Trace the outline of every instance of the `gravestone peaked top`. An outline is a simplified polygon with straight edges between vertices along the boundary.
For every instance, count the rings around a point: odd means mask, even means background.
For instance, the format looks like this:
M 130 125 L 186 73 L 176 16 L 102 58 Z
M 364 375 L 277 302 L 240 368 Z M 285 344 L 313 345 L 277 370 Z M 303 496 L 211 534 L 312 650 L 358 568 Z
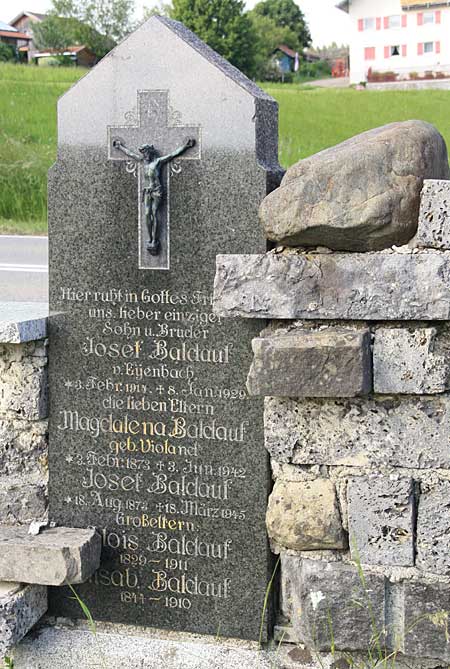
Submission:
M 264 450 L 262 400 L 248 398 L 244 379 L 251 362 L 251 341 L 258 333 L 258 324 L 244 321 L 224 322 L 212 312 L 212 293 L 217 253 L 261 253 L 266 249 L 257 218 L 259 204 L 281 176 L 277 160 L 277 103 L 180 24 L 161 17 L 152 17 L 99 63 L 60 100 L 58 110 L 58 158 L 49 175 L 50 297 L 50 517 L 61 525 L 98 528 L 103 540 L 102 563 L 96 575 L 77 589 L 96 619 L 257 640 L 265 596 L 272 568 L 264 521 L 270 478 Z M 52 594 L 51 608 L 56 615 L 83 617 L 70 592 L 60 589 Z

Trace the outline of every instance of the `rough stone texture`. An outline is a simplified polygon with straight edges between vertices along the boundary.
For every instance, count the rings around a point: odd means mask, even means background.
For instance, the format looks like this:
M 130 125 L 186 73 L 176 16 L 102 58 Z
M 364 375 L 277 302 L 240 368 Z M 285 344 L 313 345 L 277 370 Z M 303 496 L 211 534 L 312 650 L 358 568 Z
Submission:
M 446 320 L 450 318 L 450 252 L 431 251 L 411 254 L 388 252 L 365 254 L 300 254 L 292 251 L 288 253 L 257 255 L 218 255 L 214 294 L 216 314 L 226 317 L 293 319 L 394 320 Z
M 290 246 L 310 246 L 323 245 L 335 250 L 360 251 L 380 250 L 395 244 L 404 244 L 416 233 L 421 191 L 424 179 L 449 179 L 448 157 L 444 139 L 433 125 L 420 121 L 407 121 L 390 124 L 361 134 L 299 162 L 288 169 L 279 188 L 266 197 L 260 208 L 260 219 L 268 239 Z
M 12 412 L 19 418 L 31 420 L 38 420 L 47 416 L 47 359 L 45 346 L 44 342 L 31 342 L 21 345 L 14 345 L 0 344 L 0 414 Z
M 296 579 L 296 587 L 294 587 L 293 606 L 294 613 L 292 622 L 301 639 L 311 647 L 317 650 L 325 651 L 331 648 L 333 638 L 335 648 L 342 650 L 368 649 L 374 633 L 373 625 L 381 633 L 384 628 L 385 616 L 385 580 L 382 575 L 365 573 L 365 589 L 363 586 L 356 566 L 337 563 L 329 563 L 318 560 L 302 560 L 301 577 Z
M 294 610 L 293 607 L 293 593 L 297 582 L 301 575 L 302 557 L 291 553 L 287 553 L 283 551 L 280 555 L 280 582 L 279 605 L 279 611 L 283 619 L 290 621 L 293 617 Z
M 250 341 L 259 334 L 259 323 L 223 322 L 212 314 L 211 306 L 216 254 L 226 252 L 263 252 L 267 246 L 257 221 L 259 204 L 277 177 L 277 103 L 176 22 L 152 16 L 64 95 L 59 102 L 59 155 L 49 177 L 50 318 L 50 519 L 63 526 L 96 526 L 105 538 L 103 561 L 97 578 L 77 589 L 96 620 L 122 622 L 252 639 L 259 639 L 262 603 L 273 568 L 265 527 L 266 503 L 271 484 L 263 436 L 263 401 L 248 398 L 244 384 L 251 360 Z M 142 197 L 140 182 L 114 154 L 107 137 L 134 132 L 131 149 L 150 141 L 159 149 L 167 148 L 176 129 L 178 140 L 181 126 L 198 138 L 198 144 L 174 166 L 162 172 L 167 188 L 160 217 L 170 235 L 170 254 L 165 246 L 169 268 L 159 272 L 141 264 L 144 225 L 139 226 Z M 69 617 L 79 616 L 79 608 L 65 588 L 51 592 L 51 611 Z M 137 432 L 112 433 L 103 427 L 110 416 L 115 426 L 130 420 Z M 187 585 L 170 590 L 183 575 L 176 561 L 187 559 Z M 119 347 L 119 356 L 97 355 L 98 348 Z M 127 358 L 130 342 L 139 343 L 137 358 Z M 152 136 L 138 128 L 155 120 Z M 126 324 L 135 334 L 128 335 L 119 329 Z M 174 606 L 171 594 L 184 600 Z M 95 431 L 77 428 L 92 425 Z M 182 546 L 188 541 L 189 556 Z
M 25 482 L 27 476 L 34 472 L 40 472 L 43 476 L 47 470 L 47 421 L 25 421 L 5 418 L 0 415 L 0 481 L 14 475 L 22 474 Z
M 47 609 L 47 587 L 40 585 L 32 585 L 15 587 L 10 584 L 0 584 L 0 660 L 14 646 L 21 640 L 44 614 Z
M 438 180 L 425 180 L 423 188 L 421 202 L 417 235 L 415 240 L 418 247 L 428 247 L 440 249 L 450 249 L 450 181 Z
M 36 303 L 4 302 L 0 304 L 0 343 L 10 343 L 17 344 L 35 340 L 44 339 L 47 335 L 48 305 Z
M 48 505 L 47 482 L 47 477 L 41 477 L 39 473 L 31 475 L 26 475 L 14 477 L 9 476 L 1 479 L 0 492 L 0 523 L 5 524 L 14 525 L 27 524 L 33 520 L 38 519 L 44 519 L 46 515 Z
M 450 644 L 448 640 L 449 630 L 449 616 L 450 586 L 446 584 L 432 584 L 413 582 L 404 582 L 404 645 L 403 652 L 414 657 L 437 658 L 448 663 L 450 659 Z
M 288 397 L 350 397 L 368 394 L 372 386 L 371 336 L 369 331 L 355 331 L 338 328 L 332 328 L 321 331 L 298 330 L 290 334 L 279 334 L 275 333 L 271 336 L 263 336 L 252 341 L 254 357 L 247 381 L 247 387 L 250 395 Z
M 348 483 L 349 543 L 353 559 L 364 564 L 398 566 L 414 566 L 414 508 L 413 481 L 409 479 L 398 479 L 383 477 L 357 477 Z
M 437 397 L 382 397 L 374 399 L 332 400 L 306 400 L 299 402 L 290 399 L 266 398 L 265 420 L 266 446 L 276 460 L 304 465 L 397 466 L 408 468 L 448 468 L 450 464 L 450 452 L 448 446 L 448 436 L 450 428 L 450 397 L 445 395 Z
M 0 581 L 13 581 L 36 584 L 57 586 L 84 582 L 96 571 L 100 563 L 101 541 L 100 535 L 93 529 L 77 529 L 60 527 L 44 529 L 37 535 L 28 534 L 27 528 L 4 527 L 0 527 Z
M 270 496 L 266 519 L 269 536 L 275 543 L 284 548 L 300 551 L 331 549 L 342 549 L 346 546 L 334 485 L 329 479 L 317 479 L 313 481 L 300 482 L 296 481 L 285 481 L 278 479 Z
M 419 502 L 417 524 L 417 567 L 425 571 L 450 576 L 450 482 L 441 481 L 432 487 L 422 486 Z
M 421 394 L 430 394 L 441 393 L 448 389 L 450 378 L 449 341 L 448 336 L 442 341 L 438 336 L 436 328 L 377 328 L 375 337 L 373 355 L 374 391 L 378 393 Z

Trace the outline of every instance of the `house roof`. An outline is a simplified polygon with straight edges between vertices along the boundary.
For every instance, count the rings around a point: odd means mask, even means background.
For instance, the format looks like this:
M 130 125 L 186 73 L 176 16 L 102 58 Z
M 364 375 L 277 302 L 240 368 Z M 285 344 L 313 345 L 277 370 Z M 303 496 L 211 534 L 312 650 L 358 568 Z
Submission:
M 0 30 L 4 31 L 17 32 L 16 28 L 15 28 L 8 24 L 4 22 L 0 21 Z
M 339 9 L 348 13 L 349 9 L 350 0 L 343 0 L 337 4 L 336 7 Z
M 20 32 L 16 30 L 1 30 L 0 28 L 0 37 L 7 37 L 12 38 L 18 40 L 31 40 L 30 36 Z
M 401 4 L 402 8 L 406 10 L 411 9 L 422 7 L 435 6 L 450 6 L 450 0 L 401 0 Z M 335 6 L 339 9 L 348 13 L 351 0 L 342 0 Z
M 28 11 L 23 11 L 15 17 L 14 18 L 11 22 L 11 24 L 13 24 L 20 20 L 21 18 L 25 16 L 31 18 L 32 18 L 40 22 L 41 21 L 45 19 L 47 15 L 40 13 Z
M 275 48 L 276 52 L 278 50 L 282 52 L 289 57 L 295 59 L 296 55 L 296 52 L 285 45 L 278 45 L 276 49 Z
M 85 45 L 73 45 L 75 46 L 70 46 L 63 49 L 48 49 L 34 53 L 33 57 L 39 58 L 40 57 L 44 57 L 54 55 L 67 55 L 76 54 L 84 50 L 89 53 L 94 53 Z

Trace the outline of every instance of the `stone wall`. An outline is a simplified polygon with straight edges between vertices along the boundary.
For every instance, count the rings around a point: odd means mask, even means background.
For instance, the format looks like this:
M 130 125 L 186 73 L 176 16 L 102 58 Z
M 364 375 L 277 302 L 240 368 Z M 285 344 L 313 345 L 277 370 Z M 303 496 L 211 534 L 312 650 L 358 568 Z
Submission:
M 0 524 L 17 525 L 45 517 L 47 506 L 47 416 L 48 411 L 47 382 L 47 354 L 45 309 L 36 305 L 2 304 L 0 311 Z
M 223 316 L 274 319 L 253 343 L 254 359 L 247 382 L 250 395 L 265 396 L 265 440 L 271 458 L 274 486 L 268 503 L 267 526 L 274 553 L 281 555 L 277 638 L 303 644 L 312 651 L 359 651 L 385 657 L 393 651 L 434 666 L 450 661 L 450 322 L 450 220 L 448 208 L 450 182 L 425 181 L 418 234 L 408 245 L 371 253 L 333 253 L 325 249 L 277 249 L 260 256 L 218 256 L 215 292 L 215 311 Z

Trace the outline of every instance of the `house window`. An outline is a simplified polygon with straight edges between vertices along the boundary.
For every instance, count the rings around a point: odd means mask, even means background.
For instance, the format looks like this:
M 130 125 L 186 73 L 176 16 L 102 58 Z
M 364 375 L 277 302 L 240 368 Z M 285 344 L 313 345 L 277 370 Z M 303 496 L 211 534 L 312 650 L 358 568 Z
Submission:
M 390 29 L 395 28 L 400 28 L 401 26 L 401 16 L 399 15 L 388 16 L 388 26 Z
M 433 11 L 428 11 L 423 13 L 423 24 L 434 24 L 435 20 L 435 12 Z
M 399 56 L 400 54 L 400 46 L 398 45 L 396 46 L 391 46 L 390 49 L 390 56 Z
M 424 45 L 424 53 L 433 53 L 434 51 L 434 43 L 432 42 L 425 42 Z
M 366 30 L 375 30 L 376 25 L 375 18 L 366 18 L 364 19 L 363 20 L 363 29 Z
M 376 54 L 375 47 L 366 47 L 365 50 L 365 59 L 366 61 L 375 60 Z

